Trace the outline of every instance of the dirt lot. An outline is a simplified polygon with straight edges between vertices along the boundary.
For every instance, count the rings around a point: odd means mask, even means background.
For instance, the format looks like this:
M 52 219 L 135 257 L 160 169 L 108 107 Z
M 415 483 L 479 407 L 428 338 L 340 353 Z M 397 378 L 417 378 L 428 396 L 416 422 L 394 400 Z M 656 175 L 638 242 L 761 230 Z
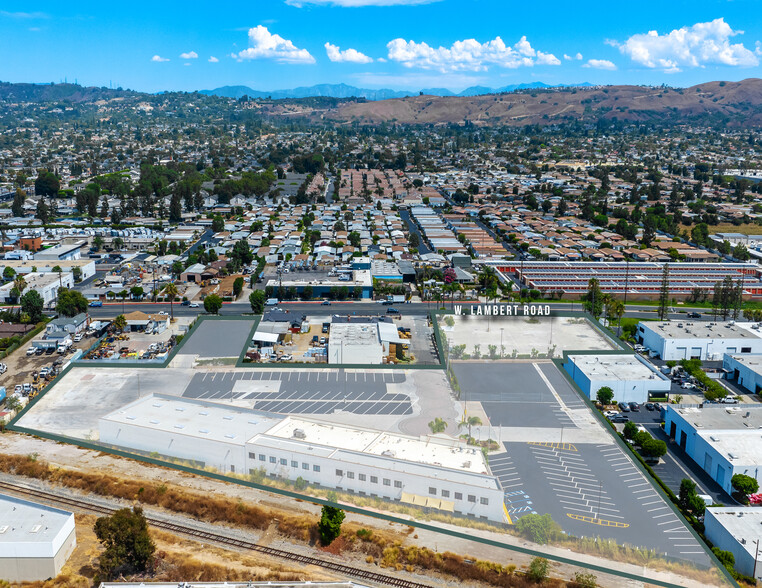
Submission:
M 92 337 L 84 337 L 80 342 L 75 342 L 68 353 L 61 355 L 57 353 L 27 356 L 25 351 L 32 345 L 31 341 L 14 352 L 2 362 L 7 364 L 8 369 L 0 378 L 0 386 L 5 386 L 8 394 L 13 392 L 15 385 L 27 383 L 34 384 L 32 373 L 46 366 L 51 368 L 56 360 L 62 359 L 64 363 L 69 360 L 74 352 L 78 349 L 87 350 L 96 340 Z M 41 334 L 33 340 L 42 340 Z

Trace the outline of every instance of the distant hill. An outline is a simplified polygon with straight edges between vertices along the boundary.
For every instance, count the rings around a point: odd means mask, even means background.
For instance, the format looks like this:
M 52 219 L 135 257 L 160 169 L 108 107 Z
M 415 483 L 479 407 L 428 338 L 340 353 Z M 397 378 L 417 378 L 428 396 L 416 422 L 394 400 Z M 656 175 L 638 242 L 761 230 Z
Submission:
M 252 98 L 289 99 L 294 98 L 317 97 L 347 98 L 356 97 L 374 101 L 415 96 L 420 94 L 438 96 L 471 96 L 492 94 L 532 88 L 549 88 L 553 86 L 540 82 L 513 85 L 495 89 L 483 86 L 476 86 L 468 88 L 459 93 L 455 93 L 446 88 L 430 88 L 417 91 L 410 91 L 386 89 L 374 89 L 360 88 L 344 84 L 323 84 L 306 87 L 298 87 L 293 89 L 266 91 L 255 90 L 247 86 L 225 86 L 211 90 L 200 90 L 201 94 L 238 99 L 245 95 Z M 586 83 L 578 86 L 590 86 Z
M 0 101 L 13 102 L 53 102 L 68 101 L 77 103 L 94 101 L 129 95 L 133 95 L 137 93 L 128 90 L 91 87 L 85 87 L 75 84 L 41 84 L 0 82 Z
M 342 104 L 320 116 L 340 121 L 373 124 L 390 121 L 411 124 L 461 124 L 465 121 L 484 126 L 502 125 L 519 126 L 530 124 L 559 124 L 577 121 L 594 122 L 600 120 L 678 124 L 694 121 L 707 124 L 753 127 L 762 127 L 762 80 L 753 78 L 737 82 L 710 82 L 687 88 L 677 88 L 634 86 L 593 86 L 563 87 L 533 86 L 527 89 L 509 86 L 501 89 L 504 93 L 485 95 L 440 97 L 436 96 L 415 96 L 372 102 Z

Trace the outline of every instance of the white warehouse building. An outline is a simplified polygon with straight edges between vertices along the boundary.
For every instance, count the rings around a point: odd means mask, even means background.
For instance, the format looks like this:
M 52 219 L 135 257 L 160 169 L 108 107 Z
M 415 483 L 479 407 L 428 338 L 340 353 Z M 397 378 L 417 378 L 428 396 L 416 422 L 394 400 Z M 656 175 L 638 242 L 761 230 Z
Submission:
M 614 393 L 614 402 L 628 402 L 646 403 L 652 397 L 664 398 L 668 396 L 671 386 L 671 381 L 638 355 L 628 354 L 579 354 L 567 356 L 564 367 L 585 395 L 595 401 L 598 390 L 602 387 L 609 387 Z
M 732 492 L 731 479 L 734 474 L 745 474 L 762 482 L 762 451 L 760 451 L 760 429 L 762 429 L 762 406 L 754 405 L 732 406 L 717 404 L 705 404 L 702 408 L 664 405 L 665 432 L 680 445 L 696 464 L 704 469 L 723 489 L 729 496 Z
M 491 472 L 481 451 L 467 446 L 461 441 L 441 436 L 414 437 L 302 418 L 296 418 L 207 402 L 166 396 L 154 395 L 135 401 L 99 420 L 100 443 L 145 453 L 152 453 L 192 462 L 197 467 L 211 467 L 225 473 L 254 474 L 261 470 L 268 476 L 296 481 L 299 477 L 308 483 L 347 492 L 451 512 L 459 515 L 504 522 L 503 490 L 497 478 Z
M 0 579 L 14 583 L 45 580 L 57 576 L 76 546 L 75 521 L 73 513 L 9 496 L 0 495 Z
M 723 507 L 721 508 L 706 508 L 704 521 L 706 538 L 715 546 L 722 550 L 731 552 L 735 560 L 734 566 L 735 570 L 758 581 L 762 580 L 762 564 L 759 560 L 760 555 L 758 542 L 762 542 L 762 509 L 755 507 Z
M 699 359 L 703 361 L 710 360 L 721 360 L 724 354 L 751 353 L 762 353 L 762 337 L 756 329 L 754 323 L 660 321 L 662 322 L 639 322 L 637 332 L 637 339 L 645 347 L 663 360 Z
M 728 355 L 726 354 L 723 359 L 723 367 L 727 372 L 728 379 L 736 380 L 739 386 L 742 386 L 752 394 L 756 394 L 762 391 L 762 355 L 751 354 L 747 355 Z

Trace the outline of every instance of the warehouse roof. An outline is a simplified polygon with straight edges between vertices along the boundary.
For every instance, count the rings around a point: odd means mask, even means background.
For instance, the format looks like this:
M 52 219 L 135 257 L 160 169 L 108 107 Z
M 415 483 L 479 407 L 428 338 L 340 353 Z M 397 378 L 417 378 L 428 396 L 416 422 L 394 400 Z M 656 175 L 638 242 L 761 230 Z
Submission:
M 70 533 L 74 528 L 74 518 L 72 513 L 6 495 L 0 495 L 0 558 L 15 557 L 53 557 Z
M 592 380 L 623 380 L 668 379 L 663 375 L 648 365 L 636 355 L 630 354 L 600 355 L 581 355 L 569 355 L 568 359 L 580 370 Z
M 714 322 L 689 322 L 672 320 L 674 321 L 650 322 L 641 322 L 640 325 L 645 329 L 650 330 L 667 339 L 759 339 L 760 335 L 751 329 L 752 323 Z
M 235 407 L 228 407 L 195 399 L 153 395 L 139 399 L 112 413 L 102 417 L 102 420 L 126 424 L 133 426 L 233 444 L 242 445 L 255 435 L 266 431 L 283 418 L 277 415 Z

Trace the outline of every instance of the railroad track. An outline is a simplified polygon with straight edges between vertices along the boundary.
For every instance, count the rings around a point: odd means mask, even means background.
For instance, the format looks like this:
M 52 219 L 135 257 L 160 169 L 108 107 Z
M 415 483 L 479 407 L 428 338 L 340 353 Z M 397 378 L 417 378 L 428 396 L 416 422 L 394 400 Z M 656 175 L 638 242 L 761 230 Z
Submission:
M 153 527 L 218 544 L 259 552 L 270 556 L 300 563 L 320 567 L 350 577 L 401 588 L 432 588 L 430 585 L 358 568 L 332 561 L 295 553 L 254 543 L 199 529 L 146 516 L 148 523 Z M 21 495 L 35 501 L 43 500 L 70 508 L 102 515 L 111 515 L 118 509 L 95 504 L 76 498 L 62 497 L 58 495 L 5 482 L 0 482 L 0 491 L 5 491 Z

